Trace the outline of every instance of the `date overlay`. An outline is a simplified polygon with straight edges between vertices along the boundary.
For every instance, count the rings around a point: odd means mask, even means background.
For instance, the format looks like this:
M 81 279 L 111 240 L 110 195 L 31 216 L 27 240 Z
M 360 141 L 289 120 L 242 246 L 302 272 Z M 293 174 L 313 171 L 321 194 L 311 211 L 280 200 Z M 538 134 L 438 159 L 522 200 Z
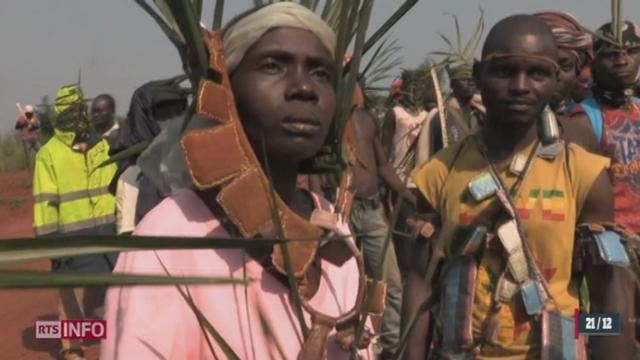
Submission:
M 615 313 L 585 313 L 576 311 L 575 316 L 576 337 L 580 334 L 592 336 L 608 336 L 619 335 L 621 331 L 620 315 Z

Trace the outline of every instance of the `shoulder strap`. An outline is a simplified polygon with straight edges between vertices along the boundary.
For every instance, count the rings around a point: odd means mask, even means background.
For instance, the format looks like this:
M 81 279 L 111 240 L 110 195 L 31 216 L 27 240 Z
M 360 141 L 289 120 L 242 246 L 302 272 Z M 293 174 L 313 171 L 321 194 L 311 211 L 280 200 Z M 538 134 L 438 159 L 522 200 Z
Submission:
M 597 102 L 594 98 L 590 96 L 584 99 L 580 104 L 583 108 L 588 116 L 595 134 L 598 143 L 600 143 L 602 138 L 603 128 L 603 118 L 602 113 L 599 106 Z M 639 101 L 634 98 L 634 99 L 635 101 Z

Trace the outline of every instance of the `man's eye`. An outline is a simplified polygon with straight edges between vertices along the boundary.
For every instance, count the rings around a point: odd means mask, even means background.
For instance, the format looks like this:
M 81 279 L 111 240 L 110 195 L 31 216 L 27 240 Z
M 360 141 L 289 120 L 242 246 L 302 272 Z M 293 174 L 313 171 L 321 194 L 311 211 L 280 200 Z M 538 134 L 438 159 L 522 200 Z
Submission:
M 559 64 L 560 68 L 563 72 L 567 72 L 574 71 L 575 67 L 575 65 L 573 62 L 569 61 L 564 61 L 566 62 L 562 62 Z
M 322 68 L 318 69 L 316 69 L 311 72 L 313 73 L 311 73 L 314 78 L 322 80 L 327 81 L 331 80 L 331 74 L 326 69 Z
M 498 67 L 493 70 L 494 74 L 500 77 L 508 77 L 510 76 L 512 72 L 510 68 L 506 67 Z
M 627 53 L 631 55 L 633 55 L 640 54 L 640 47 L 633 47 L 635 48 L 631 48 L 627 50 Z
M 532 69 L 529 74 L 530 74 L 531 77 L 537 80 L 541 80 L 543 79 L 551 76 L 551 73 L 548 71 L 544 69 Z

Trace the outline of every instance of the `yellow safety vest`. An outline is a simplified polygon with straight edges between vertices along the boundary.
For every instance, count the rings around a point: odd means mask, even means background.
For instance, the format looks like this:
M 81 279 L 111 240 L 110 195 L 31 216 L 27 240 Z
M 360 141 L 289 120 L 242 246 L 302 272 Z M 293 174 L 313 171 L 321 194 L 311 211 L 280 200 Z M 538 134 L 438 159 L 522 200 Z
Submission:
M 98 165 L 108 159 L 109 146 L 104 138 L 85 152 L 73 149 L 75 134 L 71 132 L 66 132 L 55 129 L 55 134 L 39 151 L 36 156 L 33 184 L 34 206 L 34 229 L 36 236 L 40 236 L 55 233 L 66 233 L 90 228 L 115 222 L 115 197 L 109 193 L 108 188 L 118 168 L 114 163 L 98 169 Z

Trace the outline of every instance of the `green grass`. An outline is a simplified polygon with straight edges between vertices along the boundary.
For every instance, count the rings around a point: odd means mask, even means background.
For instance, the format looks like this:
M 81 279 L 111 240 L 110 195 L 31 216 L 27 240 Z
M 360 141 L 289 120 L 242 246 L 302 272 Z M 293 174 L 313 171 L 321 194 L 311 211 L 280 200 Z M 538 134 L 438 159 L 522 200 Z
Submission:
M 0 134 L 0 172 L 6 172 L 26 168 L 25 157 L 23 146 L 20 137 L 18 133 L 9 133 Z

